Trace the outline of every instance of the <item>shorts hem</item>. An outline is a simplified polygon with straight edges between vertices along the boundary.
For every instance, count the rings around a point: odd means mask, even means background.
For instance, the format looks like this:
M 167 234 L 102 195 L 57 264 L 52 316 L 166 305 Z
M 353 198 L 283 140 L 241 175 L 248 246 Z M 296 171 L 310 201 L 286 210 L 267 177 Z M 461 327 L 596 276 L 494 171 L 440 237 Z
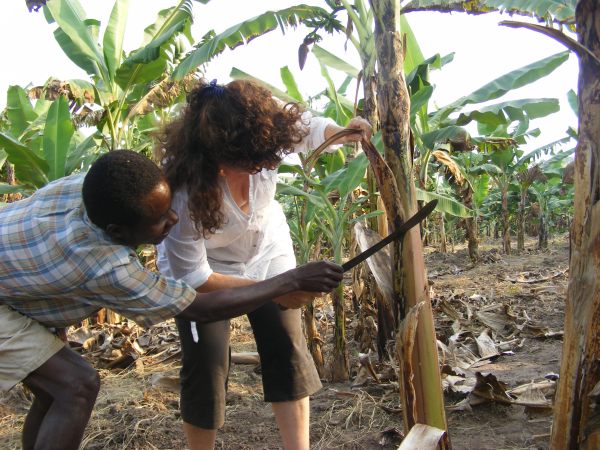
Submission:
M 34 371 L 40 367 L 63 348 L 67 344 L 54 335 L 54 339 L 46 345 L 44 349 L 40 351 L 34 359 L 27 362 L 26 366 L 22 366 L 16 370 L 14 376 L 12 376 L 10 380 L 0 380 L 0 392 L 7 392 L 21 382 Z

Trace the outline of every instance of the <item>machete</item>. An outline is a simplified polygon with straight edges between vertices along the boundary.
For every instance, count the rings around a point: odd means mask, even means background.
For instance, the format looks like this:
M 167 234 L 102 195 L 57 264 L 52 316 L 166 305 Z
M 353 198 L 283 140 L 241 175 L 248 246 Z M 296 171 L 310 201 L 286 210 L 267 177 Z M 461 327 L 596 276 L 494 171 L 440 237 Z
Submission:
M 343 271 L 346 272 L 365 260 L 394 240 L 401 239 L 407 231 L 419 223 L 429 215 L 435 208 L 437 204 L 438 200 L 433 200 L 428 203 L 393 232 L 374 245 L 343 264 L 342 265 Z

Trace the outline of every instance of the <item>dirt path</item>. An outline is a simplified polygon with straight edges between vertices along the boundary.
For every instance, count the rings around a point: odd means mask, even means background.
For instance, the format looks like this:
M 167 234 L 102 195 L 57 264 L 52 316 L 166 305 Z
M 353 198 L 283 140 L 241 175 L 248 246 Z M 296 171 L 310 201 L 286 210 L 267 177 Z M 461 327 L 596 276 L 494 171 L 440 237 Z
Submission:
M 564 300 L 568 273 L 568 242 L 565 236 L 552 240 L 550 249 L 542 252 L 535 250 L 535 241 L 528 241 L 525 254 L 506 256 L 495 250 L 500 242 L 482 245 L 484 264 L 471 268 L 464 248 L 448 254 L 430 252 L 425 256 L 431 282 L 438 338 L 447 349 L 441 353 L 445 363 L 446 404 L 450 409 L 447 414 L 451 439 L 454 449 L 495 449 L 548 448 L 551 420 L 550 405 L 554 381 L 559 371 Z M 166 325 L 160 330 L 162 351 L 139 359 L 137 363 L 127 370 L 101 370 L 102 389 L 83 444 L 85 449 L 185 449 L 178 409 L 177 380 L 177 345 L 172 325 Z M 312 400 L 311 434 L 314 449 L 334 449 L 396 448 L 401 440 L 402 420 L 396 383 L 382 376 L 393 371 L 391 364 L 374 364 L 383 381 L 368 380 L 360 386 L 324 383 L 324 387 Z M 263 403 L 260 376 L 254 366 L 234 365 L 230 379 L 226 425 L 219 434 L 217 447 L 229 449 L 275 449 L 281 446 L 269 406 Z M 28 395 L 19 387 L 0 399 L 0 449 L 19 448 L 19 432 L 29 401 Z M 233 351 L 252 351 L 254 346 L 247 320 L 239 319 L 234 322 Z M 538 389 L 521 389 L 521 393 L 502 394 L 477 386 L 477 372 L 495 377 L 500 390 L 505 392 L 526 383 L 539 382 Z M 358 366 L 356 345 L 350 344 L 350 355 L 354 376 Z M 475 404 L 488 394 L 496 396 L 496 400 Z M 349 335 L 352 336 L 352 317 L 350 313 Z M 485 358 L 485 351 L 498 354 Z M 475 389 L 479 395 L 466 394 Z

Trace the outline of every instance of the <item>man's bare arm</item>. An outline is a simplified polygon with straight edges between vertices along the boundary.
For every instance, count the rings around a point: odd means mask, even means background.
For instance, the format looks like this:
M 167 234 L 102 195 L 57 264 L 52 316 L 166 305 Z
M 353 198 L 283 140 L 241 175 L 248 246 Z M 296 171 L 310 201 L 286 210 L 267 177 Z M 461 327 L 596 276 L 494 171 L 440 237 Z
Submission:
M 341 282 L 343 275 L 342 267 L 331 262 L 321 261 L 303 265 L 266 280 L 248 285 L 214 291 L 206 293 L 198 293 L 193 303 L 180 313 L 177 317 L 198 322 L 209 322 L 236 317 L 252 311 L 261 306 L 268 301 L 291 292 L 300 290 L 314 292 L 327 292 L 332 290 Z

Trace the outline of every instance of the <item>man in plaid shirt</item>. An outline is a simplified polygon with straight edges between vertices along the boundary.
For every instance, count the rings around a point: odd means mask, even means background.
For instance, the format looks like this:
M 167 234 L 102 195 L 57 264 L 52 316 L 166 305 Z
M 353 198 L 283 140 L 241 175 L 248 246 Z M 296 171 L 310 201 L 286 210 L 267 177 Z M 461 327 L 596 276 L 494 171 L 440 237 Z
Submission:
M 105 306 L 147 327 L 175 316 L 201 322 L 230 318 L 247 313 L 275 298 L 296 290 L 323 292 L 331 290 L 342 280 L 341 266 L 326 262 L 309 263 L 265 281 L 242 287 L 201 294 L 184 283 L 147 270 L 139 262 L 134 248 L 142 244 L 159 244 L 179 219 L 171 208 L 171 192 L 160 170 L 153 162 L 135 152 L 120 150 L 102 155 L 87 174 L 75 175 L 53 182 L 27 199 L 12 203 L 0 210 L 0 391 L 7 391 L 21 380 L 33 393 L 35 398 L 24 424 L 23 448 L 77 449 L 99 390 L 99 375 L 83 358 L 70 350 L 49 328 L 61 328 L 77 323 Z

